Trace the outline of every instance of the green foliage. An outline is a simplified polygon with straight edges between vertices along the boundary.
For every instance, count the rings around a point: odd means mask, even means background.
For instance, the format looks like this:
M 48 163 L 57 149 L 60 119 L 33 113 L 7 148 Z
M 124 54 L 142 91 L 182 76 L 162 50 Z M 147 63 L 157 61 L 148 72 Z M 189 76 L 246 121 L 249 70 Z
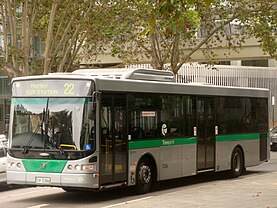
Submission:
M 261 4 L 259 12 L 256 12 L 245 21 L 243 26 L 247 33 L 251 34 L 260 41 L 262 49 L 276 59 L 277 59 L 277 2 L 270 7 L 266 6 L 265 4 Z
M 2 0 L 0 3 L 0 23 L 7 26 L 3 30 L 5 47 L 1 50 L 1 54 L 4 58 L 4 62 L 1 63 L 1 69 L 7 73 L 10 77 L 34 74 L 46 74 L 50 72 L 58 72 L 71 71 L 79 67 L 79 62 L 87 53 L 89 58 L 98 53 L 98 48 L 101 52 L 102 47 L 98 46 L 104 41 L 102 33 L 104 27 L 108 22 L 104 15 L 106 14 L 104 6 L 108 5 L 104 0 L 102 5 L 99 1 L 75 0 L 55 0 L 51 1 L 35 0 L 24 1 L 20 0 L 16 1 Z M 34 56 L 34 47 L 40 48 L 39 54 Z M 37 41 L 36 46 L 33 40 Z
M 247 38 L 254 37 L 261 41 L 261 47 L 272 56 L 276 58 L 276 4 L 275 0 L 260 1 L 244 0 L 231 0 L 227 1 L 213 0 L 199 1 L 201 0 L 155 0 L 149 1 L 145 0 L 129 1 L 131 0 L 121 1 L 117 0 L 109 9 L 116 12 L 111 20 L 112 29 L 111 38 L 113 53 L 124 60 L 131 60 L 135 61 L 139 57 L 151 57 L 153 67 L 162 69 L 166 63 L 170 63 L 171 70 L 176 74 L 183 63 L 193 60 L 193 54 L 201 49 L 203 56 L 208 63 L 218 56 L 212 49 L 215 47 L 223 47 L 232 50 L 238 51 Z M 201 31 L 201 37 L 195 35 Z M 230 30 L 230 23 L 232 27 Z
M 19 76 L 23 75 L 70 71 L 76 68 L 82 59 L 102 61 L 98 59 L 99 54 L 106 52 L 118 57 L 126 63 L 133 63 L 139 60 L 151 59 L 153 67 L 160 69 L 164 68 L 165 64 L 170 63 L 170 68 L 176 74 L 183 63 L 193 61 L 193 54 L 201 50 L 207 62 L 214 60 L 217 55 L 212 48 L 219 47 L 237 51 L 247 38 L 254 37 L 260 41 L 262 49 L 276 59 L 277 43 L 276 31 L 277 11 L 276 0 L 257 1 L 249 0 L 231 0 L 227 1 L 217 0 L 99 0 L 95 1 L 79 0 L 59 0 L 47 1 L 39 0 L 19 1 L 0 0 L 0 23 L 5 26 L 3 33 L 5 45 L 0 51 L 5 60 L 1 64 L 1 69 L 11 76 Z M 41 54 L 33 55 L 37 44 L 41 46 Z M 35 44 L 34 40 L 38 39 L 39 43 Z M 230 32 L 230 22 L 233 26 Z

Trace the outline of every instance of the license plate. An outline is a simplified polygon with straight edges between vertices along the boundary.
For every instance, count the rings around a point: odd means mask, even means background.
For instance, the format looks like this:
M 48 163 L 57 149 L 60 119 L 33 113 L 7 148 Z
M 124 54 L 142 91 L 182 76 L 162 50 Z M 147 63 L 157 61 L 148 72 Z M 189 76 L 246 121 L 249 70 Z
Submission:
M 51 182 L 50 178 L 44 177 L 36 177 L 36 184 L 50 184 Z

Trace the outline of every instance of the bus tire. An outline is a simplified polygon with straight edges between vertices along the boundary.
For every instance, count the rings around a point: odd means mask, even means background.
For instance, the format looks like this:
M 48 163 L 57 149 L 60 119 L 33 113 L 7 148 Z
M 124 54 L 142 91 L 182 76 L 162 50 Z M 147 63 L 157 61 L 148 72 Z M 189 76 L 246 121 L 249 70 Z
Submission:
M 232 153 L 231 162 L 231 177 L 234 178 L 238 177 L 243 174 L 244 168 L 244 161 L 243 154 L 240 148 L 236 147 L 233 151 Z
M 154 170 L 153 165 L 147 158 L 143 158 L 138 164 L 136 174 L 136 187 L 138 194 L 142 194 L 146 193 L 150 191 L 153 183 L 154 177 Z

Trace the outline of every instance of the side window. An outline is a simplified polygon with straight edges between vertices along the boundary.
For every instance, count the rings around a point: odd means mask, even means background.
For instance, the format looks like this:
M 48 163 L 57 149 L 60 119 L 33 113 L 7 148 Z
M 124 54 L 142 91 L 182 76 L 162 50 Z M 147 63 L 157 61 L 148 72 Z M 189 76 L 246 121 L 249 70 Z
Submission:
M 261 133 L 267 132 L 268 130 L 268 103 L 267 99 L 258 99 L 257 104 L 257 115 L 258 131 Z
M 135 93 L 129 95 L 128 100 L 130 121 L 129 126 L 129 135 L 131 135 L 132 139 L 144 139 L 159 138 L 159 139 L 168 137 L 173 138 L 184 137 L 193 135 L 193 128 L 195 119 L 193 105 L 193 100 L 191 96 L 183 96 L 152 94 L 143 94 Z
M 244 102 L 242 121 L 244 132 L 248 133 L 253 132 L 257 132 L 257 99 L 255 98 L 244 98 L 243 100 Z
M 267 111 L 266 108 L 262 107 L 259 103 L 257 98 L 251 98 L 229 97 L 218 97 L 217 100 L 217 124 L 219 128 L 219 133 L 222 134 L 248 133 L 257 132 L 257 128 L 260 117 L 260 112 L 259 107 Z M 266 114 L 266 118 L 268 113 L 261 113 Z
M 128 95 L 129 114 L 130 118 L 129 127 L 128 131 L 130 136 L 131 134 L 132 139 L 141 139 L 154 138 L 161 137 L 161 133 L 159 129 L 161 128 L 160 120 L 161 114 L 161 100 L 159 95 L 151 94 L 142 94 L 137 93 Z
M 167 126 L 167 135 L 165 136 L 174 137 L 182 137 L 191 136 L 193 135 L 194 117 L 193 100 L 191 96 L 175 96 L 169 95 L 167 96 L 162 96 L 162 113 L 161 119 L 162 123 L 166 124 Z

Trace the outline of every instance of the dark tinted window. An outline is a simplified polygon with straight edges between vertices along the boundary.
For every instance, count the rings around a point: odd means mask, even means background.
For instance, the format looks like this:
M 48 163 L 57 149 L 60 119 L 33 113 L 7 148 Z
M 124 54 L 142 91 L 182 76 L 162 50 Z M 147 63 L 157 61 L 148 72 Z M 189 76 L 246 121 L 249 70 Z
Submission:
M 245 133 L 249 133 L 266 132 L 268 116 L 267 111 L 267 100 L 258 98 L 250 98 L 228 97 L 218 97 L 217 100 L 217 122 L 219 129 L 219 134 L 224 134 Z
M 257 116 L 258 128 L 259 132 L 268 132 L 268 100 L 266 99 L 258 99 L 257 102 Z
M 193 100 L 191 96 L 173 95 L 144 94 L 136 93 L 129 95 L 128 103 L 130 116 L 129 131 L 133 139 L 141 139 L 154 138 L 169 137 L 171 138 L 193 136 L 193 128 L 195 121 L 193 105 Z

